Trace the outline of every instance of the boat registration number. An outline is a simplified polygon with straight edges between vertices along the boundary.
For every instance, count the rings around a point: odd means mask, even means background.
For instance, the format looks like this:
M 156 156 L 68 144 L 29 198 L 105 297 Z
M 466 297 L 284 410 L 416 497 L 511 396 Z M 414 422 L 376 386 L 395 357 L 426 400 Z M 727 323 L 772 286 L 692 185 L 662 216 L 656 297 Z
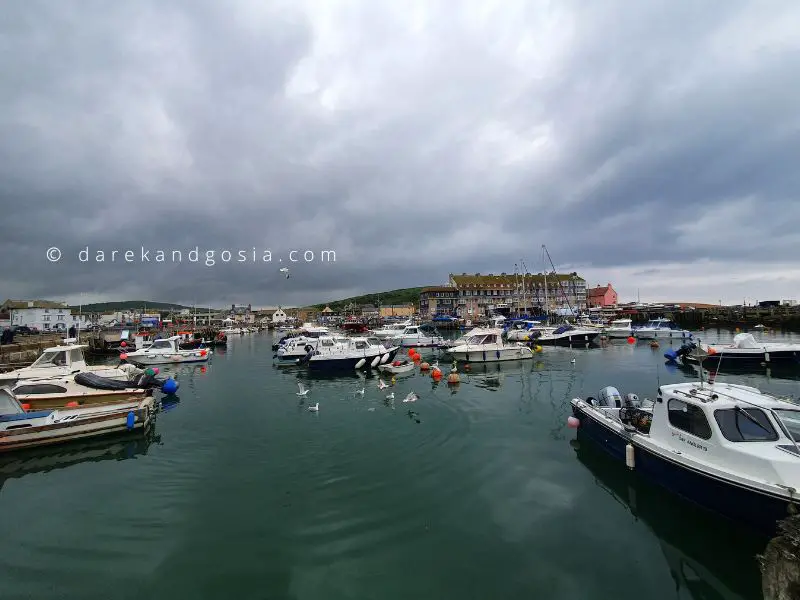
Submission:
M 709 448 L 693 440 L 687 438 L 682 434 L 676 431 L 672 431 L 672 437 L 677 439 L 682 442 L 688 445 L 707 452 Z

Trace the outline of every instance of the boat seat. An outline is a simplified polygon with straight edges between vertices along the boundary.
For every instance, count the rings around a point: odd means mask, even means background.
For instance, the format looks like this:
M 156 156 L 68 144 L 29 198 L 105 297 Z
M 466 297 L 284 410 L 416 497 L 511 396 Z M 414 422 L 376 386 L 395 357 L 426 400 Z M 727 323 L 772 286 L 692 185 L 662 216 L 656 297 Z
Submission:
M 52 411 L 45 410 L 45 411 L 26 412 L 13 414 L 0 415 L 0 422 L 8 422 L 12 421 L 21 420 L 44 417 L 48 416 Z

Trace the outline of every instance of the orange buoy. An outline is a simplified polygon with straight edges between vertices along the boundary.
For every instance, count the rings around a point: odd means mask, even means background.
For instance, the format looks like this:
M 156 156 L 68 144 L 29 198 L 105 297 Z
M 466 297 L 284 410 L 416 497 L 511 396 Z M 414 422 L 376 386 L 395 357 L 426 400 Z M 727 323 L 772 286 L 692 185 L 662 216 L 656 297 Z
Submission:
M 431 368 L 430 367 L 429 363 L 425 362 L 422 362 L 419 366 L 421 371 L 427 371 Z
M 710 347 L 709 346 L 707 354 L 708 353 L 710 355 L 715 355 L 717 352 L 714 348 Z
M 66 404 L 66 407 L 78 407 L 79 405 L 80 404 L 76 401 L 71 401 Z
M 431 372 L 431 376 L 434 380 L 439 381 L 442 377 L 442 373 L 440 369 L 436 368 L 434 368 Z
M 656 340 L 652 340 L 649 345 L 650 345 L 651 348 L 658 348 L 659 346 L 658 342 Z
M 631 336 L 627 338 L 627 343 L 630 344 L 634 344 L 636 340 L 633 336 Z
M 413 355 L 412 359 L 414 363 L 419 363 L 421 360 L 421 355 L 417 354 Z
M 417 351 L 413 348 L 409 348 L 408 352 L 408 356 L 411 357 L 413 357 L 416 352 Z
M 28 403 L 25 403 L 21 404 L 21 406 L 24 411 L 28 411 L 31 409 L 31 405 Z
M 448 375 L 447 379 L 447 383 L 450 384 L 456 384 L 460 383 L 460 378 L 457 372 L 452 372 Z

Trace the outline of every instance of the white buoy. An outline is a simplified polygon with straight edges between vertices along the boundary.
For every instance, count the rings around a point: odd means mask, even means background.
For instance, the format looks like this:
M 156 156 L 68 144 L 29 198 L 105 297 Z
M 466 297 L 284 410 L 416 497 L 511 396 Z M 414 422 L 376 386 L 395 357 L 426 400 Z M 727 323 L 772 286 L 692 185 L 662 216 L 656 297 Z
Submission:
M 366 362 L 366 359 L 362 358 L 356 363 L 355 368 L 358 369 L 362 368 Z
M 634 449 L 633 445 L 629 443 L 626 446 L 625 454 L 626 458 L 626 464 L 628 468 L 632 470 L 635 466 Z
M 374 368 L 379 364 L 380 360 L 380 355 L 379 355 L 375 357 L 371 363 L 371 368 Z
M 765 362 L 768 363 L 770 362 L 770 359 L 769 352 L 765 352 Z
M 381 357 L 380 363 L 383 364 L 385 364 L 389 359 L 390 355 L 388 352 Z

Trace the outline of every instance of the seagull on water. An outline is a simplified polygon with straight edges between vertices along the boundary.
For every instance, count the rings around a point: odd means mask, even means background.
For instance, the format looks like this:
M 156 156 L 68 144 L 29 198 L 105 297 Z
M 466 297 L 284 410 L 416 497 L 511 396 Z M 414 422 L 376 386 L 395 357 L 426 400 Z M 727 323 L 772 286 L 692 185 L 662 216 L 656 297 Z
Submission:
M 312 405 L 308 406 L 308 411 L 313 412 L 318 412 L 319 410 L 319 403 L 314 404 L 316 405 Z
M 302 397 L 306 396 L 309 392 L 310 390 L 305 388 L 305 387 L 302 382 L 298 382 L 298 390 L 297 395 Z
M 394 400 L 395 396 L 395 394 L 393 393 L 391 393 L 386 396 L 387 401 L 388 400 Z
M 388 387 L 389 387 L 383 380 L 379 378 L 378 383 L 378 385 L 377 383 L 379 389 L 382 390 Z
M 576 359 L 574 357 L 571 361 L 571 364 L 575 364 L 576 363 Z
M 360 390 L 356 390 L 354 393 L 354 394 L 363 396 L 365 393 L 365 389 L 363 386 Z
M 415 392 L 411 391 L 406 397 L 403 401 L 404 403 L 415 402 L 418 398 L 418 397 Z

